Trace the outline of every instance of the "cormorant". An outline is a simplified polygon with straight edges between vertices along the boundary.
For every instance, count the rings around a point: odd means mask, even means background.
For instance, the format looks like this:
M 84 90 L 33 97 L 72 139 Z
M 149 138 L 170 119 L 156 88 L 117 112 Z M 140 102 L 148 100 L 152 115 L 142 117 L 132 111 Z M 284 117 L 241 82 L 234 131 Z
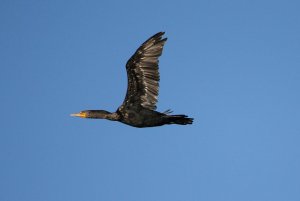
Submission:
M 156 104 L 158 99 L 159 83 L 160 78 L 158 65 L 159 61 L 158 58 L 161 56 L 164 45 L 168 38 L 162 38 L 165 32 L 159 32 L 151 37 L 142 44 L 128 61 L 126 65 L 126 68 L 128 80 L 128 86 L 125 99 L 122 105 L 118 108 L 116 112 L 111 113 L 104 110 L 85 110 L 75 114 L 71 114 L 71 116 L 75 116 L 83 118 L 104 119 L 121 122 L 128 125 L 141 128 L 144 127 L 148 127 L 161 126 L 167 124 L 177 124 L 184 125 L 193 123 L 193 118 L 189 118 L 185 115 L 170 115 L 171 111 L 168 110 L 163 113 L 156 111 Z

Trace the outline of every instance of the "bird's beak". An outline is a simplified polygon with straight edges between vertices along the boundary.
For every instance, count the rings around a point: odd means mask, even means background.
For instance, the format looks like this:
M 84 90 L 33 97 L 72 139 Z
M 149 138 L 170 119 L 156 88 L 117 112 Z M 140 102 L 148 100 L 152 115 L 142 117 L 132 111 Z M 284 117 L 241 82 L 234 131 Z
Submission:
M 86 118 L 86 113 L 81 112 L 79 113 L 70 114 L 70 116 L 81 117 L 82 118 Z

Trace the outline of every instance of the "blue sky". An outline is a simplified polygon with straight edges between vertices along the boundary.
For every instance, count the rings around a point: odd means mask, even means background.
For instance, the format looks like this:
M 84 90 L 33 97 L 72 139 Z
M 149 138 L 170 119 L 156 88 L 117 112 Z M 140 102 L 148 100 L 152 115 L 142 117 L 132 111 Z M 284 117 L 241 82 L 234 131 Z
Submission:
M 0 139 L 0 201 L 97 201 L 101 200 L 110 201 L 263 201 L 300 201 L 300 195 L 300 88 L 300 1 L 235 0 L 231 1 L 93 1 L 32 1 L 2 0 L 0 4 L 0 69 L 1 112 L 0 119 L 1 130 Z M 103 109 L 114 111 L 122 102 L 125 95 L 127 81 L 125 69 L 125 63 L 143 41 L 158 31 L 165 31 L 168 38 L 160 63 L 161 82 L 158 110 L 163 111 L 170 108 L 176 113 L 183 113 L 195 118 L 193 126 L 170 126 L 142 129 L 133 128 L 117 122 L 72 118 L 68 114 L 85 109 Z

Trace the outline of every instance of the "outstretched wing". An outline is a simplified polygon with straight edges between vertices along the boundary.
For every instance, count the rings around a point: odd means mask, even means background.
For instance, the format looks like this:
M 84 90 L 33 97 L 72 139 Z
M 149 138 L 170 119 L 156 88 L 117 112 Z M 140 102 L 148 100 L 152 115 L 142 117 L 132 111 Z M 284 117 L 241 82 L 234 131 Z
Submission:
M 158 58 L 162 53 L 163 47 L 167 39 L 168 38 L 162 38 L 164 32 L 160 32 L 151 37 L 140 46 L 132 57 L 128 61 L 126 65 L 127 74 L 128 80 L 128 86 L 126 95 L 123 105 L 133 105 L 138 104 L 148 109 L 155 110 L 158 98 L 159 86 L 159 80 L 160 80 L 158 64 L 159 62 Z

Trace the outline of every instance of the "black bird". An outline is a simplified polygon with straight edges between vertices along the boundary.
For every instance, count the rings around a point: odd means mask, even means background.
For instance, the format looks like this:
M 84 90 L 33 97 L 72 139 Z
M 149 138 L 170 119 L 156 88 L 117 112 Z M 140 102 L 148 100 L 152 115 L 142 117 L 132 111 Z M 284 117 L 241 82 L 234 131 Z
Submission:
M 156 104 L 158 99 L 159 83 L 160 78 L 158 69 L 159 57 L 162 53 L 163 47 L 168 38 L 162 38 L 165 32 L 159 32 L 151 37 L 140 46 L 131 58 L 127 62 L 126 66 L 128 81 L 128 86 L 125 99 L 122 105 L 118 108 L 116 112 L 111 113 L 104 110 L 85 110 L 75 114 L 71 114 L 71 116 L 75 116 L 83 118 L 104 119 L 121 122 L 128 125 L 141 128 L 144 127 L 148 127 L 161 126 L 165 124 L 177 124 L 184 125 L 193 123 L 193 118 L 189 118 L 185 115 L 170 115 L 171 111 L 169 110 L 162 113 L 156 111 Z

